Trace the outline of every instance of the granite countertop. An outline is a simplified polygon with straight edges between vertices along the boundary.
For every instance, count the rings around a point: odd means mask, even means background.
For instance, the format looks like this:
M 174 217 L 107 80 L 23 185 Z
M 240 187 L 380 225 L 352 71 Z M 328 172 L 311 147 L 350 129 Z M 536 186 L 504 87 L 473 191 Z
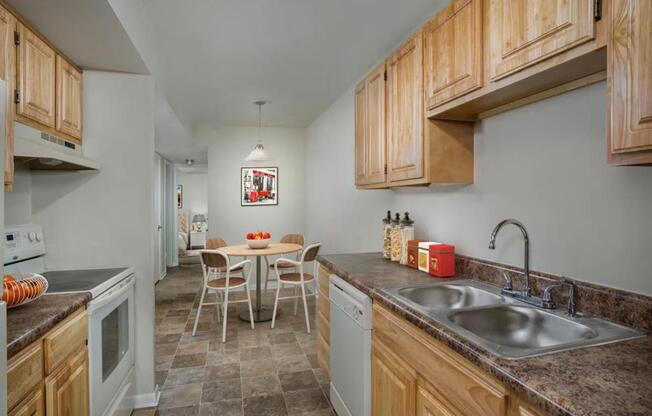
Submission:
M 386 293 L 382 289 L 452 280 L 434 278 L 422 272 L 386 260 L 378 253 L 325 255 L 318 257 L 319 262 L 336 274 L 390 309 L 396 312 L 501 381 L 514 392 L 550 414 L 562 416 L 609 415 L 652 415 L 652 337 L 648 336 L 623 342 L 516 360 L 509 360 L 498 357 L 462 337 L 431 318 Z M 471 278 L 474 276 L 457 276 L 457 278 Z
M 85 306 L 92 298 L 89 292 L 66 294 L 47 294 L 32 302 L 12 309 L 7 309 L 7 359 L 10 359 L 19 352 L 44 335 L 55 326 L 81 307 Z

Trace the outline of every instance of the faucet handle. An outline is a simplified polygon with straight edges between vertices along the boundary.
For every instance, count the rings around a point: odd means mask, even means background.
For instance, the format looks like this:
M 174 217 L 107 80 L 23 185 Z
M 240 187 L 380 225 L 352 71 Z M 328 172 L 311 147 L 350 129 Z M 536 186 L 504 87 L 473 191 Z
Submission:
M 505 270 L 501 270 L 501 272 L 505 281 L 505 284 L 503 288 L 505 290 L 511 291 L 513 290 L 513 286 L 511 277 L 509 276 Z
M 543 301 L 552 302 L 552 290 L 557 287 L 561 287 L 561 284 L 550 284 L 544 288 L 542 299 Z
M 574 298 L 575 284 L 573 280 L 563 276 L 561 278 L 561 282 L 569 286 L 568 294 L 567 313 L 571 318 L 577 316 Z

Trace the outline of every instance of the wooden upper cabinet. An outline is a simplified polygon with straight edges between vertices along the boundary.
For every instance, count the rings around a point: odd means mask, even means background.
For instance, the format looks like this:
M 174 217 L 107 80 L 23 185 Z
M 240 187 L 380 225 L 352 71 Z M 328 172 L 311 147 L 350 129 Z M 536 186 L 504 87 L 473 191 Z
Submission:
M 384 62 L 372 72 L 367 79 L 366 84 L 367 95 L 366 110 L 366 143 L 367 165 L 367 174 L 366 185 L 383 184 L 386 180 L 386 83 L 385 78 L 386 70 Z
M 608 47 L 608 132 L 608 161 L 613 164 L 652 164 L 652 24 L 652 2 L 647 0 L 612 0 L 612 19 Z
M 73 65 L 57 54 L 56 61 L 56 130 L 64 133 L 76 138 L 81 139 L 82 131 L 82 74 Z
M 395 182 L 424 177 L 424 153 L 425 149 L 424 136 L 423 79 L 423 44 L 421 32 L 407 41 L 389 60 L 387 66 L 388 79 L 387 84 L 388 91 L 387 142 L 387 148 L 388 182 Z
M 50 46 L 20 22 L 17 25 L 20 41 L 18 48 L 18 87 L 20 95 L 16 110 L 17 114 L 49 127 L 55 128 L 55 75 L 56 53 Z
M 366 123 L 366 84 L 363 80 L 355 89 L 355 185 L 365 185 L 367 178 L 367 168 Z
M 551 56 L 555 55 L 594 38 L 594 25 L 593 0 L 489 0 L 487 24 L 487 33 L 489 37 L 490 61 L 490 77 L 493 82 L 510 74 L 528 67 Z
M 482 53 L 482 0 L 454 0 L 440 11 L 424 28 L 426 85 L 426 99 L 428 110 L 481 87 L 483 76 Z
M 14 165 L 13 155 L 14 135 L 13 129 L 14 111 L 15 68 L 16 58 L 16 49 L 14 43 L 14 33 L 16 29 L 16 20 L 14 16 L 5 9 L 0 6 L 0 76 L 5 82 L 5 144 L 4 185 L 5 191 L 11 191 L 13 187 Z

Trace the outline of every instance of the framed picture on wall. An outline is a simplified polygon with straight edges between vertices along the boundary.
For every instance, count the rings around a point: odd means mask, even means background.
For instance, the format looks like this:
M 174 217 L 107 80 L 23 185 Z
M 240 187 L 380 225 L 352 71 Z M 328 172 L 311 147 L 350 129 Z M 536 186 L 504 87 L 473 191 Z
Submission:
M 183 185 L 179 184 L 177 186 L 177 203 L 178 209 L 182 209 L 183 207 Z
M 241 167 L 241 206 L 269 206 L 278 205 L 278 167 Z

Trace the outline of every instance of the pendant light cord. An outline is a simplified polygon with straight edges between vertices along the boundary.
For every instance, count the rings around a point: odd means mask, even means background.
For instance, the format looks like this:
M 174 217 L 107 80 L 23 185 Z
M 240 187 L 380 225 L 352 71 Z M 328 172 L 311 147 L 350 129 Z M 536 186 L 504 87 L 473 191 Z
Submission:
M 258 104 L 259 110 L 259 142 L 262 141 L 262 104 Z

